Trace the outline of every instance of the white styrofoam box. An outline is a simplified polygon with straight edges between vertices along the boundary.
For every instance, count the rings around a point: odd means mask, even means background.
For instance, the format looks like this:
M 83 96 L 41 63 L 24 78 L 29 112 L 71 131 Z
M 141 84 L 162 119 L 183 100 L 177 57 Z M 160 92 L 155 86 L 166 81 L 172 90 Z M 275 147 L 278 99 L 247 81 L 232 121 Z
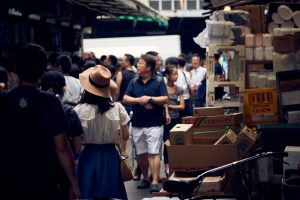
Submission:
M 206 21 L 207 32 L 210 37 L 217 37 L 226 38 L 230 37 L 232 33 L 231 34 L 231 29 L 234 25 L 234 23 L 233 22 L 225 21 L 216 21 L 206 20 L 205 23 Z
M 295 24 L 299 29 L 300 27 L 300 11 L 295 11 L 293 15 L 293 20 Z
M 277 11 L 281 18 L 285 20 L 289 20 L 292 19 L 293 15 L 293 11 L 292 10 L 289 6 L 285 5 L 282 5 L 278 7 Z
M 291 105 L 300 104 L 300 90 L 297 90 L 293 91 L 281 92 L 282 101 L 282 105 Z
M 281 24 L 281 28 L 294 28 L 294 22 L 292 21 L 285 21 L 285 22 Z
M 276 12 L 275 12 L 273 13 L 272 13 L 271 17 L 274 22 L 278 24 L 280 24 L 284 23 L 284 19 L 282 19 L 280 15 Z
M 263 38 L 262 34 L 255 34 L 255 47 L 262 47 L 263 45 Z
M 268 72 L 267 79 L 267 88 L 276 88 L 276 73 L 274 72 Z
M 263 34 L 263 47 L 271 47 L 272 45 L 272 35 L 270 34 Z
M 296 28 L 275 28 L 273 31 L 273 36 L 282 36 L 289 35 L 293 35 L 294 33 L 294 32 L 298 29 L 294 30 Z
M 264 55 L 265 53 L 264 57 L 266 61 L 271 61 L 272 59 L 273 47 L 265 47 L 264 50 Z
M 285 165 L 284 163 L 283 168 L 284 172 L 288 169 L 294 169 L 299 170 L 300 168 L 300 147 L 298 146 L 286 146 L 284 151 L 288 153 L 288 156 L 282 159 L 290 165 Z
M 300 112 L 299 110 L 297 111 L 288 111 L 287 116 L 288 114 L 288 123 L 300 123 Z
M 245 37 L 245 46 L 248 47 L 254 47 L 255 43 L 254 42 L 254 34 L 246 34 Z
M 249 73 L 249 87 L 252 88 L 256 88 L 257 86 L 257 80 L 258 72 L 254 71 L 250 72 Z
M 267 72 L 260 72 L 259 74 L 258 72 L 257 81 L 257 87 L 260 88 L 266 88 L 267 86 Z
M 254 60 L 259 61 L 263 61 L 264 59 L 264 48 L 262 47 L 255 47 L 254 50 Z
M 246 60 L 251 61 L 254 59 L 254 49 L 251 47 L 246 47 L 245 50 L 245 56 Z
M 297 52 L 284 53 L 280 53 L 274 52 L 272 53 L 273 67 L 274 72 L 285 71 L 293 70 L 297 69 L 297 62 L 299 55 L 298 57 Z

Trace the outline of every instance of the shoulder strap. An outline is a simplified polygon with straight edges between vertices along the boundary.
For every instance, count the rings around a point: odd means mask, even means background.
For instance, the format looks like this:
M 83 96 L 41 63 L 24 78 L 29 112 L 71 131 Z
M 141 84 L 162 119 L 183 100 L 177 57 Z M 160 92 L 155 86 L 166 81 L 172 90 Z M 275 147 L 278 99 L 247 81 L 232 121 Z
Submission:
M 186 82 L 189 93 L 191 96 L 191 90 L 187 81 L 187 79 L 186 75 L 182 70 L 183 75 L 185 79 L 185 83 Z

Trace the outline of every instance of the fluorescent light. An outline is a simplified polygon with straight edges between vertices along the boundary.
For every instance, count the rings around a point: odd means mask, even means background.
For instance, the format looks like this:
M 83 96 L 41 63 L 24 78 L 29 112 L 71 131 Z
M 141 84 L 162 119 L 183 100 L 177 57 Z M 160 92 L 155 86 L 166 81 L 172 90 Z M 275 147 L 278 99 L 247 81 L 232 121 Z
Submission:
M 47 20 L 46 18 L 46 22 L 50 24 L 55 24 L 57 22 L 55 21 L 57 20 L 48 18 Z
M 34 20 L 39 21 L 41 17 L 39 16 L 41 15 L 33 14 L 29 14 L 28 18 Z
M 22 15 L 22 13 L 18 10 L 17 10 L 14 8 L 9 8 L 8 10 L 8 14 L 21 17 Z
M 81 29 L 81 25 L 79 24 L 74 24 L 73 27 L 73 29 L 80 30 Z
M 70 25 L 70 23 L 68 22 L 61 22 L 61 25 L 67 27 L 71 26 Z

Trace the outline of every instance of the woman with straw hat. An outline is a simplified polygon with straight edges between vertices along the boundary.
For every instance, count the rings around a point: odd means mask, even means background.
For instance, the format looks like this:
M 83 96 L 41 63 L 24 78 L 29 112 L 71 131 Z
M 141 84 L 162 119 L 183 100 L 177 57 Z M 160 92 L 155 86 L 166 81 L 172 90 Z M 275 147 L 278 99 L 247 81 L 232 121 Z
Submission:
M 112 92 L 116 90 L 117 86 L 111 79 L 111 74 L 109 70 L 101 65 L 96 66 L 88 69 L 79 75 L 80 82 L 85 91 L 79 105 L 75 106 L 75 111 L 77 112 L 82 124 L 84 132 L 84 139 L 85 147 L 81 154 L 77 169 L 81 198 L 88 199 L 92 198 L 95 199 L 127 199 L 124 183 L 121 175 L 119 154 L 115 147 L 115 144 L 120 142 L 120 140 L 127 140 L 129 136 L 127 124 L 129 120 L 129 116 L 123 106 L 119 103 L 113 103 L 111 99 Z M 120 131 L 122 136 L 120 139 Z

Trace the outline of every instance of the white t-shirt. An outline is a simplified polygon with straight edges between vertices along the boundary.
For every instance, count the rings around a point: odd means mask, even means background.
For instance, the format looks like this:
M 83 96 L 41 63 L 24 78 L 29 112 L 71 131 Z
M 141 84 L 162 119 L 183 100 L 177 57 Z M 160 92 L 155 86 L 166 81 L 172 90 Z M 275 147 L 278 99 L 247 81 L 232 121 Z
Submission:
M 64 95 L 63 102 L 68 102 L 72 103 L 77 104 L 79 103 L 81 96 L 82 91 L 83 93 L 83 88 L 81 86 L 79 79 L 77 79 L 71 76 L 65 75 L 64 76 L 66 81 L 66 85 L 67 87 L 66 91 Z
M 81 122 L 83 129 L 84 133 L 83 138 L 84 143 L 89 144 L 99 144 L 118 143 L 120 140 L 119 132 L 120 134 L 120 124 L 125 125 L 129 122 L 130 119 L 124 107 L 117 101 L 114 106 L 109 109 L 109 110 L 102 114 L 98 112 L 98 106 L 90 104 L 81 104 L 77 105 L 74 109 L 77 113 Z
M 191 83 L 192 85 L 196 85 L 198 87 L 201 83 L 201 82 L 205 77 L 205 75 L 207 71 L 207 69 L 201 66 L 195 69 L 191 70 Z
M 183 72 L 180 70 L 178 70 L 178 77 L 176 82 L 175 83 L 177 86 L 182 88 L 184 92 L 183 94 L 184 98 L 184 100 L 189 99 L 190 99 L 190 96 L 188 87 L 190 86 L 191 80 L 190 75 L 187 73 Z M 184 75 L 185 73 L 185 77 Z

